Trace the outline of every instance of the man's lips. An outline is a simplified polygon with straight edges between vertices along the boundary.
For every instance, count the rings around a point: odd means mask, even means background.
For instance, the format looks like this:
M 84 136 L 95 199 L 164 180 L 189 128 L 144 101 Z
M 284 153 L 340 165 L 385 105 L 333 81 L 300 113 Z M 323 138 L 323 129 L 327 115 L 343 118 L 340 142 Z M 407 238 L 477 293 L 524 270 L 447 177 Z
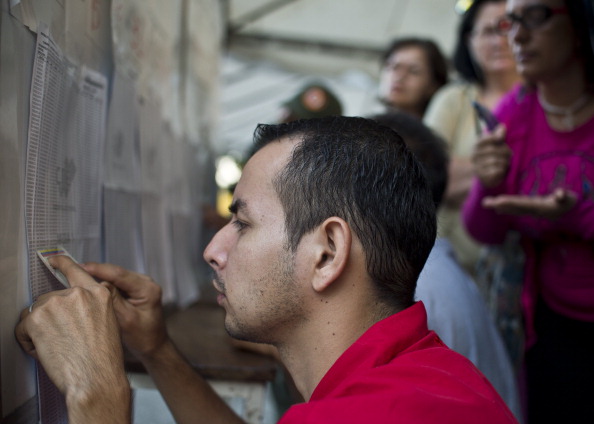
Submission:
M 218 304 L 221 305 L 226 298 L 226 296 L 224 292 L 224 286 L 221 282 L 219 278 L 215 277 L 212 282 L 213 286 L 218 293 L 217 292 L 217 297 L 216 299 Z
M 220 293 L 220 294 L 224 294 L 224 291 L 222 287 L 220 287 L 220 284 L 219 284 L 217 279 L 213 279 L 212 284 L 216 291 Z
M 219 294 L 220 295 L 225 296 L 225 285 L 223 281 L 218 275 L 214 274 L 212 282 L 213 286 L 215 289 Z

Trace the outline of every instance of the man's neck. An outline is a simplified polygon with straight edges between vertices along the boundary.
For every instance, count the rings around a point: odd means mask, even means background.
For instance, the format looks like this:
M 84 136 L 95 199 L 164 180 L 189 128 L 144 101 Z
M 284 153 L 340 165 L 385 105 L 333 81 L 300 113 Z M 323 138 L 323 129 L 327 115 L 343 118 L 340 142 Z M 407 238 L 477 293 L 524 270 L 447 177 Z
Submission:
M 284 343 L 278 345 L 279 354 L 282 361 L 290 373 L 298 390 L 307 402 L 323 377 L 342 354 L 366 331 L 379 320 L 387 317 L 396 311 L 382 308 L 363 306 L 360 301 L 353 305 L 345 305 L 335 299 L 321 299 L 320 304 L 325 305 L 316 311 L 316 317 L 308 321 L 308 325 L 292 333 L 290 338 Z

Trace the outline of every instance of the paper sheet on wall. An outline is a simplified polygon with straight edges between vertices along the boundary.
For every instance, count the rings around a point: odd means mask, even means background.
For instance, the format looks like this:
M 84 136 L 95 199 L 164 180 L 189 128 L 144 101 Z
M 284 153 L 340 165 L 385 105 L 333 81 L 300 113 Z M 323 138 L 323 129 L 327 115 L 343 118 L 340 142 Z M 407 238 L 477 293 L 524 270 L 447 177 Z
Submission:
M 199 203 L 192 199 L 192 192 L 200 192 L 200 182 L 193 179 L 197 165 L 197 159 L 196 148 L 185 141 L 173 140 L 169 148 L 171 166 L 169 171 L 168 186 L 166 190 L 167 200 L 171 222 L 173 258 L 174 262 L 176 292 L 178 305 L 183 308 L 196 301 L 200 295 L 199 282 L 199 275 L 200 264 L 204 262 L 199 244 L 202 218 Z
M 133 193 L 122 190 L 106 188 L 104 190 L 105 230 L 105 261 L 121 266 L 127 269 L 146 274 L 142 236 L 140 193 Z
M 105 184 L 108 188 L 133 192 L 139 192 L 141 188 L 141 182 L 139 140 L 139 124 L 137 110 L 137 96 L 134 81 L 115 70 L 113 77 L 113 87 L 109 107 L 105 151 Z
M 146 267 L 146 271 L 163 289 L 162 302 L 167 303 L 174 303 L 176 298 L 174 283 L 174 275 L 171 242 L 171 229 L 168 216 L 168 205 L 164 195 L 165 185 L 165 159 L 168 146 L 168 141 L 165 137 L 159 105 L 149 100 L 145 97 L 141 97 L 138 104 L 139 128 L 139 140 L 141 164 L 142 185 L 141 204 L 142 237 Z
M 68 58 L 79 63 L 83 63 L 92 68 L 104 72 L 109 72 L 111 67 L 111 56 L 109 52 L 111 45 L 111 35 L 110 14 L 111 0 L 62 0 L 64 4 L 65 25 L 64 30 L 64 52 Z
M 199 261 L 202 261 L 202 253 L 198 247 L 198 243 L 200 232 L 200 228 L 199 223 L 194 216 L 172 214 L 171 217 L 173 262 L 175 273 L 176 303 L 182 308 L 187 307 L 198 299 L 200 294 L 200 289 L 198 273 L 199 271 Z
M 105 260 L 136 272 L 146 273 L 142 239 L 141 212 L 141 180 L 138 119 L 136 111 L 137 100 L 134 81 L 116 70 L 113 77 L 113 86 L 109 109 L 105 150 L 104 213 Z
M 40 25 L 37 41 L 31 89 L 29 132 L 26 156 L 25 185 L 25 212 L 29 265 L 29 279 L 33 298 L 50 291 L 62 288 L 36 256 L 36 250 L 61 245 L 80 261 L 100 260 L 101 244 L 100 193 L 105 120 L 106 98 L 108 85 L 105 77 L 88 69 L 77 67 L 66 59 L 48 34 L 47 29 Z M 39 366 L 38 379 L 41 423 L 57 423 L 66 422 L 66 412 L 63 398 Z
M 2 202 L 0 209 L 0 332 L 1 417 L 3 417 L 26 405 L 31 405 L 28 401 L 36 396 L 36 374 L 33 361 L 20 348 L 14 336 L 14 326 L 21 310 L 30 303 L 30 292 L 26 270 L 26 256 L 24 234 L 24 204 L 22 196 L 24 184 L 22 167 L 27 135 L 32 64 L 29 59 L 34 57 L 35 45 L 35 36 L 3 9 L 0 13 L 0 195 Z

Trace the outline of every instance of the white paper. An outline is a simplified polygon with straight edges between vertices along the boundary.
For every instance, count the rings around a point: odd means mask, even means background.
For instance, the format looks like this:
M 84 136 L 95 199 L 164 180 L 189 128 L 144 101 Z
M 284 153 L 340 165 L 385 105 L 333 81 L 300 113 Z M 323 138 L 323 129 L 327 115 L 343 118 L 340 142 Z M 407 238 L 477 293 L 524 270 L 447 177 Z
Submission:
M 83 63 L 95 69 L 106 72 L 111 68 L 110 45 L 111 40 L 110 25 L 110 0 L 64 0 L 65 4 L 64 11 L 65 18 L 64 35 L 64 54 L 76 63 Z
M 175 273 L 175 284 L 177 305 L 184 308 L 198 300 L 200 294 L 198 270 L 199 270 L 199 261 L 202 261 L 202 253 L 198 248 L 198 243 L 200 232 L 200 227 L 195 216 L 186 216 L 173 214 L 171 217 L 171 223 L 173 240 L 172 244 L 173 258 L 173 262 Z
M 176 303 L 176 291 L 174 282 L 173 255 L 171 244 L 171 229 L 169 219 L 167 212 L 167 206 L 162 196 L 149 193 L 142 193 L 142 236 L 144 249 L 146 268 L 146 273 L 152 277 L 162 288 L 162 300 L 164 304 Z
M 140 156 L 139 145 L 139 124 L 137 112 L 137 96 L 134 81 L 117 71 L 113 75 L 113 86 L 109 109 L 106 140 L 105 157 L 105 184 L 108 188 L 140 193 L 141 185 Z
M 144 252 L 142 242 L 141 207 L 140 193 L 134 193 L 117 189 L 105 188 L 104 195 L 105 247 L 105 262 L 116 264 L 130 270 L 142 273 L 147 273 L 144 260 Z
M 108 118 L 105 154 L 104 206 L 105 244 L 105 260 L 137 272 L 146 273 L 142 240 L 141 209 L 141 180 L 139 134 L 139 124 L 137 114 L 137 99 L 134 81 L 116 70 L 113 79 L 113 85 Z
M 178 306 L 183 308 L 198 300 L 200 293 L 200 277 L 201 265 L 204 261 L 198 242 L 201 238 L 202 220 L 201 208 L 194 194 L 200 192 L 201 182 L 196 178 L 198 165 L 195 146 L 182 141 L 176 140 L 172 142 L 169 179 L 169 186 L 166 192 L 167 200 L 171 222 L 172 234 L 173 263 L 175 272 L 175 284 Z
M 165 163 L 167 145 L 164 141 L 163 123 L 159 105 L 149 100 L 145 96 L 140 96 L 138 104 L 139 128 L 139 140 L 141 164 L 142 185 L 141 206 L 142 236 L 146 268 L 147 273 L 163 288 L 163 303 L 174 303 L 176 299 L 172 261 L 171 238 L 171 229 L 168 216 L 168 205 L 163 194 L 166 188 Z
M 26 156 L 25 179 L 25 211 L 29 264 L 29 279 L 33 298 L 49 291 L 61 289 L 61 285 L 36 257 L 36 250 L 58 245 L 62 245 L 75 257 L 82 261 L 100 260 L 101 208 L 102 160 L 103 156 L 106 98 L 108 86 L 105 77 L 88 69 L 77 67 L 66 59 L 41 24 L 39 27 L 31 87 L 29 133 Z M 38 375 L 40 414 L 42 422 L 66 422 L 66 413 L 63 398 L 40 368 Z
M 36 395 L 36 381 L 34 361 L 22 351 L 14 336 L 14 327 L 17 323 L 20 311 L 30 303 L 30 291 L 28 283 L 24 220 L 23 177 L 24 150 L 26 145 L 31 74 L 30 58 L 34 57 L 35 45 L 35 36 L 26 28 L 3 10 L 0 14 L 0 129 L 0 196 L 2 203 L 0 210 L 0 290 L 0 363 L 2 410 L 3 415 L 8 416 Z

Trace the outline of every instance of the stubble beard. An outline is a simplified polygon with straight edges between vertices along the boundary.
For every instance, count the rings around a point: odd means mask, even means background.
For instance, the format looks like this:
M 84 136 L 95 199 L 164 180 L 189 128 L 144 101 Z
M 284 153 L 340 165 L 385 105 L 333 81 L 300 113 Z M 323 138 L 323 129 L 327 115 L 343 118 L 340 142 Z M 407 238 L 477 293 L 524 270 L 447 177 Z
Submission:
M 231 316 L 228 310 L 225 326 L 227 332 L 232 338 L 256 343 L 277 344 L 279 337 L 288 332 L 294 323 L 303 317 L 303 307 L 294 273 L 294 256 L 291 250 L 283 250 L 279 255 L 275 264 L 271 266 L 269 273 L 261 277 L 254 283 L 250 284 L 253 289 L 248 299 L 243 301 L 254 303 L 248 307 L 254 309 L 254 304 L 258 306 L 253 316 L 240 317 L 236 315 Z M 239 312 L 245 311 L 247 307 L 239 307 Z

